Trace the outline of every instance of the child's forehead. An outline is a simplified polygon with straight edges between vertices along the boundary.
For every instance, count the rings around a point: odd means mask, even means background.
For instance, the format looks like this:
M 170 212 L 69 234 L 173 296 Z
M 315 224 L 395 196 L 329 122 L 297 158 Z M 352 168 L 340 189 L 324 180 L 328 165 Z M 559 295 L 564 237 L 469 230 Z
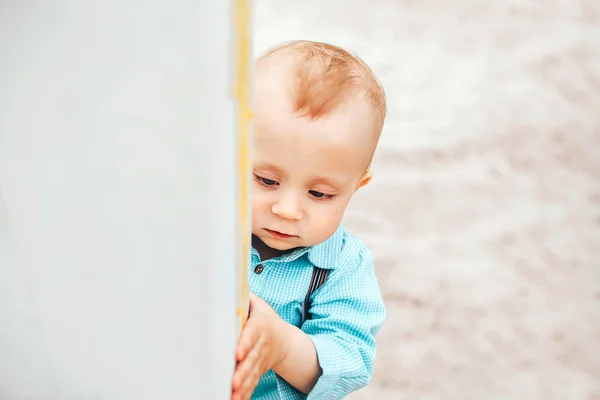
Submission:
M 313 166 L 321 168 L 324 172 L 333 171 L 342 168 L 353 170 L 357 164 L 359 168 L 366 168 L 374 151 L 376 144 L 376 137 L 374 133 L 376 129 L 374 120 L 370 114 L 359 107 L 340 111 L 316 120 L 298 116 L 283 110 L 271 114 L 259 113 L 256 116 L 254 134 L 254 149 L 255 155 L 259 160 L 273 164 L 281 168 L 288 163 L 299 159 L 306 169 Z
M 348 102 L 340 106 L 323 117 L 315 119 L 298 115 L 285 106 L 285 102 L 281 101 L 277 98 L 271 98 L 255 110 L 254 132 L 255 144 L 259 145 L 267 141 L 271 142 L 275 141 L 282 145 L 288 144 L 301 148 L 308 146 L 315 148 L 324 148 L 328 151 L 347 144 L 354 146 L 364 146 L 369 148 L 378 138 L 378 123 L 370 106 L 360 98 L 348 99 Z
M 368 147 L 360 143 L 349 141 L 329 141 L 314 135 L 305 135 L 303 139 L 302 134 L 288 133 L 255 140 L 254 157 L 254 166 L 255 170 L 267 171 L 279 176 L 291 176 L 302 180 L 314 182 L 318 181 L 329 182 L 345 182 L 350 179 L 354 179 L 356 174 L 362 174 L 366 168 L 370 156 Z M 312 136 L 311 141 L 306 136 Z

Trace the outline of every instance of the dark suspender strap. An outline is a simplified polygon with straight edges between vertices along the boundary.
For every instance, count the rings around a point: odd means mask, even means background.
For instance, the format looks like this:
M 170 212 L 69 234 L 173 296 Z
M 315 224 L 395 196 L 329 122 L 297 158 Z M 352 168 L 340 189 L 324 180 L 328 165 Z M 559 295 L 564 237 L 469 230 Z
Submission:
M 316 267 L 314 267 L 313 272 L 307 294 L 305 298 L 302 313 L 302 324 L 307 320 L 311 318 L 311 315 L 309 311 L 310 307 L 310 298 L 313 293 L 324 283 L 329 273 L 329 270 Z

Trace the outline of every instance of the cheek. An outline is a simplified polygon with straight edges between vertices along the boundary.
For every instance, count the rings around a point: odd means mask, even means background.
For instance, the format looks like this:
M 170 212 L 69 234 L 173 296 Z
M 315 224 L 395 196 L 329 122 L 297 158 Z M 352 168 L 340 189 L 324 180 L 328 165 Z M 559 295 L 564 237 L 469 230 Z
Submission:
M 268 198 L 269 198 L 268 194 L 260 187 L 255 183 L 252 189 L 252 209 L 253 213 L 257 213 L 269 208 L 269 202 Z
M 327 237 L 332 235 L 337 229 L 343 216 L 347 203 L 348 202 L 341 202 L 336 204 L 331 204 L 330 207 L 319 207 L 311 212 L 311 219 L 316 226 L 315 227 L 322 235 Z

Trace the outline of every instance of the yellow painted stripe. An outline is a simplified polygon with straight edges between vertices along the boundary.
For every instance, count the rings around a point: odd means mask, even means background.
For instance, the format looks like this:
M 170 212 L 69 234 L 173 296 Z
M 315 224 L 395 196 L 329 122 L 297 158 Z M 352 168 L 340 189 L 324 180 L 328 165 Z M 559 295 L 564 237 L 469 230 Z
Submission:
M 238 179 L 239 183 L 238 194 L 238 227 L 241 240 L 239 251 L 241 255 L 238 268 L 240 287 L 237 289 L 241 292 L 238 297 L 239 301 L 237 312 L 241 319 L 242 328 L 247 321 L 247 310 L 249 298 L 249 288 L 247 272 L 247 265 L 250 255 L 250 217 L 249 212 L 250 204 L 249 200 L 250 190 L 249 184 L 251 160 L 250 148 L 251 144 L 250 134 L 252 117 L 251 108 L 251 44 L 250 31 L 251 9 L 250 0 L 234 0 L 234 22 L 236 39 L 235 50 L 235 98 L 237 102 L 237 109 Z

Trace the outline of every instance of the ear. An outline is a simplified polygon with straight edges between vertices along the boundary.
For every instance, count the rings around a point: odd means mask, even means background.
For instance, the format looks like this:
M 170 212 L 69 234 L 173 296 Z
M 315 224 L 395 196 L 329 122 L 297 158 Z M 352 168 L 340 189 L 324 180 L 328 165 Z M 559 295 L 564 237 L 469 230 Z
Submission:
M 356 189 L 357 190 L 363 187 L 368 184 L 371 180 L 373 176 L 373 175 L 370 169 L 364 173 L 359 182 Z

